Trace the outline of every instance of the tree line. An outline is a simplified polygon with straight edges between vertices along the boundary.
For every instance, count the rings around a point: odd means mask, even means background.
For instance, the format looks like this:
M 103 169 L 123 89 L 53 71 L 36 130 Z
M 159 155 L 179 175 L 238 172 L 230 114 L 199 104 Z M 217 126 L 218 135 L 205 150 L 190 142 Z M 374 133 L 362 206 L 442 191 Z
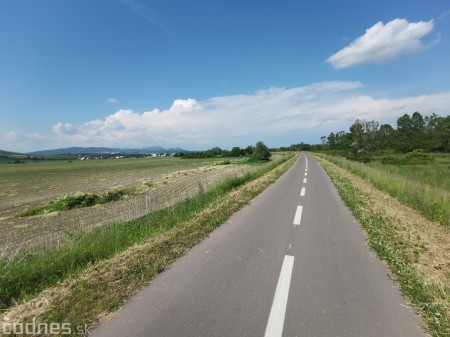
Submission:
M 271 156 L 270 150 L 262 141 L 258 141 L 255 146 L 248 146 L 244 148 L 234 147 L 230 150 L 225 150 L 218 147 L 214 147 L 211 149 L 203 151 L 193 152 L 179 153 L 174 156 L 184 158 L 194 159 L 203 158 L 218 158 L 241 157 L 248 157 L 255 160 L 269 160 Z
M 332 132 L 327 136 L 321 137 L 321 149 L 337 151 L 351 159 L 365 161 L 372 161 L 375 151 L 380 150 L 392 150 L 401 153 L 410 152 L 419 149 L 428 152 L 450 152 L 450 116 L 444 117 L 440 117 L 433 113 L 427 117 L 418 112 L 414 112 L 412 115 L 406 114 L 397 119 L 397 124 L 395 128 L 388 124 L 381 124 L 376 121 L 356 120 L 350 127 L 348 132 L 340 131 L 336 133 Z
M 410 152 L 419 149 L 428 152 L 450 152 L 450 116 L 443 117 L 433 114 L 423 116 L 420 112 L 415 112 L 411 115 L 405 114 L 397 119 L 396 129 L 389 124 L 382 124 L 373 120 L 357 120 L 350 126 L 349 131 L 330 132 L 328 136 L 321 137 L 321 144 L 310 144 L 302 142 L 285 147 L 271 148 L 270 151 L 328 151 L 345 156 L 350 159 L 368 162 L 372 160 L 376 150 L 389 150 L 401 153 Z M 268 159 L 270 154 L 269 149 L 261 141 L 254 146 L 247 146 L 246 148 L 234 147 L 230 150 L 224 150 L 219 147 L 215 147 L 209 150 L 197 152 L 181 153 L 176 155 L 185 158 L 235 157 L 244 157 Z

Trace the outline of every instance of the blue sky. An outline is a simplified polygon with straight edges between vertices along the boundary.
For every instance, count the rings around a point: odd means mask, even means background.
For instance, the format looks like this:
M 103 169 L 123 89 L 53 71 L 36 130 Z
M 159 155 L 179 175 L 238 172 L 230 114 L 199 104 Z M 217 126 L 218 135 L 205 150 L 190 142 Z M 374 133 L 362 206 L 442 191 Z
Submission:
M 268 0 L 95 0 L 0 0 L 0 149 L 26 151 L 73 146 L 141 147 L 150 146 L 182 147 L 188 149 L 204 149 L 216 146 L 227 148 L 252 144 L 261 139 L 272 147 L 302 142 L 316 143 L 331 131 L 347 130 L 356 118 L 371 119 L 394 124 L 398 116 L 418 110 L 425 114 L 435 113 L 446 116 L 450 109 L 450 3 L 446 0 L 404 0 L 368 2 L 357 0 L 328 1 Z

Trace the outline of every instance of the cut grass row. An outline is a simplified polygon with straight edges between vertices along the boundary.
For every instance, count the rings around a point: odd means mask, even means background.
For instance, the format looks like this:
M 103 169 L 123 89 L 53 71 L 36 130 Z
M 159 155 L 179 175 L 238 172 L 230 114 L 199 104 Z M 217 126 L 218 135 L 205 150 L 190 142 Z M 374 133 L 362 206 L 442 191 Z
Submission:
M 92 193 L 85 193 L 79 192 L 75 194 L 65 196 L 55 200 L 53 200 L 41 207 L 36 207 L 27 209 L 17 214 L 16 216 L 21 217 L 43 214 L 60 211 L 70 210 L 76 208 L 90 207 L 92 206 L 104 204 L 109 202 L 121 200 L 122 198 L 137 194 L 137 189 L 129 188 L 114 188 L 100 194 Z
M 326 158 L 315 156 L 327 172 L 338 190 L 342 198 L 360 224 L 367 231 L 370 247 L 377 253 L 379 257 L 387 262 L 394 277 L 400 285 L 402 290 L 411 300 L 414 305 L 426 320 L 429 332 L 434 337 L 444 337 L 450 335 L 450 314 L 449 310 L 450 296 L 448 289 L 443 289 L 426 280 L 425 276 L 415 267 L 413 259 L 408 251 L 409 249 L 414 250 L 413 244 L 400 235 L 396 226 L 392 223 L 392 219 L 387 218 L 374 211 L 370 203 L 370 197 L 355 186 L 348 178 L 341 174 L 332 163 L 332 158 Z
M 317 154 L 319 156 L 347 170 L 368 181 L 379 189 L 387 193 L 401 202 L 419 211 L 428 219 L 439 223 L 445 227 L 450 228 L 450 192 L 446 190 L 415 180 L 411 179 L 406 175 L 402 175 L 399 173 L 389 172 L 381 167 L 375 167 L 365 164 L 348 160 L 344 158 L 340 157 Z M 433 166 L 428 165 L 429 169 Z
M 6 309 L 18 302 L 28 300 L 44 289 L 48 288 L 69 277 L 75 275 L 89 266 L 103 260 L 108 259 L 134 245 L 140 244 L 169 230 L 193 219 L 197 214 L 217 200 L 236 188 L 260 177 L 290 159 L 293 160 L 291 155 L 281 160 L 264 166 L 258 170 L 240 177 L 236 177 L 225 180 L 209 190 L 187 200 L 157 212 L 151 213 L 135 220 L 96 229 L 80 237 L 75 238 L 65 247 L 22 257 L 16 257 L 11 260 L 0 260 L 0 309 Z M 215 227 L 220 223 L 214 223 Z M 224 219 L 219 217 L 220 221 Z

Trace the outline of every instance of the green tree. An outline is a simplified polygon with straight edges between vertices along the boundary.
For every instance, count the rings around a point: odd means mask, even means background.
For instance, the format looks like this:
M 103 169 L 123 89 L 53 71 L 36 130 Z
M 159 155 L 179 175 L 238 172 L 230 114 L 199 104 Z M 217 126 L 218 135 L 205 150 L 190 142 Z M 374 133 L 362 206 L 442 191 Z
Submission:
M 439 117 L 437 124 L 434 130 L 434 137 L 440 145 L 438 146 L 437 150 L 442 151 L 450 152 L 450 115 L 446 117 Z
M 230 152 L 230 156 L 235 157 L 239 157 L 243 155 L 243 150 L 240 149 L 240 147 L 233 147 L 231 151 Z
M 379 129 L 377 138 L 378 148 L 383 149 L 391 148 L 394 146 L 395 138 L 395 130 L 391 125 L 387 124 L 382 124 Z
M 327 138 L 327 143 L 329 147 L 329 149 L 333 150 L 336 149 L 337 142 L 336 135 L 332 132 L 330 132 L 329 136 Z
M 445 151 L 445 142 L 446 137 L 445 126 L 445 118 L 440 117 L 433 113 L 429 116 L 424 116 L 425 126 L 425 145 L 422 149 L 429 151 Z M 447 138 L 448 140 L 448 133 Z
M 413 139 L 414 149 L 420 149 L 418 148 L 424 149 L 426 146 L 426 134 L 425 121 L 422 115 L 418 112 L 414 112 L 411 117 L 412 124 L 414 136 Z
M 254 150 L 253 146 L 250 145 L 248 146 L 244 149 L 243 150 L 244 155 L 252 155 Z
M 255 146 L 254 150 L 253 151 L 252 158 L 258 160 L 269 160 L 271 156 L 270 150 L 269 149 L 262 141 L 258 141 Z
M 407 114 L 406 114 L 397 119 L 397 137 L 395 146 L 398 151 L 405 152 L 411 151 L 413 149 L 411 141 L 414 135 L 413 130 L 411 117 Z
M 418 112 L 414 112 L 411 116 L 405 114 L 397 120 L 397 136 L 396 147 L 398 151 L 405 152 L 409 152 L 417 149 L 426 147 L 426 136 L 425 121 L 422 115 Z
M 345 150 L 349 148 L 352 142 L 351 140 L 351 136 L 350 134 L 345 132 L 346 131 L 340 131 L 336 134 L 335 139 L 336 137 L 336 144 L 337 148 L 341 150 Z
M 350 128 L 352 140 L 350 155 L 349 158 L 367 162 L 372 161 L 374 153 L 377 148 L 377 143 L 376 141 L 379 127 L 379 123 L 375 121 L 356 120 L 356 121 Z

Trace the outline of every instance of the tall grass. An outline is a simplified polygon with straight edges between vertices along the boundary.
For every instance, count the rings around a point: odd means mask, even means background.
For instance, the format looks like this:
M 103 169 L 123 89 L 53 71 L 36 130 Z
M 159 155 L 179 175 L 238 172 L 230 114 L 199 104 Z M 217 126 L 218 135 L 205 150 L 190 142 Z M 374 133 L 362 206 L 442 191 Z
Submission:
M 375 161 L 367 165 L 394 174 L 400 175 L 410 180 L 448 191 L 450 191 L 450 179 L 448 178 L 450 174 L 450 155 L 434 154 L 434 160 L 428 164 L 416 165 L 384 165 L 379 161 Z
M 177 226 L 190 220 L 198 213 L 220 197 L 228 193 L 235 188 L 240 186 L 263 175 L 293 157 L 290 156 L 266 165 L 257 170 L 239 177 L 232 177 L 216 185 L 206 192 L 202 191 L 197 195 L 189 199 L 159 211 L 148 214 L 138 219 L 105 227 L 101 227 L 73 239 L 69 244 L 64 247 L 32 255 L 17 257 L 11 260 L 0 260 L 0 310 L 8 308 L 19 300 L 26 300 L 46 288 L 53 285 L 69 276 L 79 272 L 95 262 L 112 257 L 117 253 Z
M 447 176 L 443 178 L 439 175 L 434 177 L 435 184 L 429 184 L 434 179 L 430 175 L 425 173 L 433 170 L 437 166 L 431 165 L 419 165 L 409 166 L 403 165 L 400 167 L 378 164 L 370 165 L 352 161 L 340 157 L 317 154 L 321 157 L 351 172 L 368 181 L 379 189 L 387 193 L 401 202 L 419 211 L 428 219 L 439 223 L 445 227 L 450 227 L 450 193 L 445 187 L 445 183 L 441 179 L 448 180 Z M 421 174 L 414 177 L 414 171 L 420 170 Z M 421 178 L 426 176 L 427 180 Z

